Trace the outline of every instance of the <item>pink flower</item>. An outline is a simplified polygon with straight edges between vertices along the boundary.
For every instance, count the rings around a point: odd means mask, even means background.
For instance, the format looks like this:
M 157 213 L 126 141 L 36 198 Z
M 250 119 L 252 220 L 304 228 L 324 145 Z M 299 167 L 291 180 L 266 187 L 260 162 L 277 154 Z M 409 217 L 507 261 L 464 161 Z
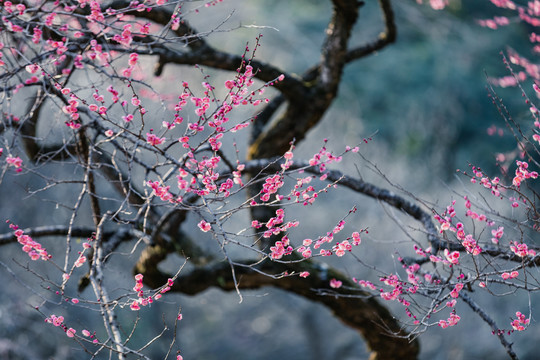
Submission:
M 271 252 L 270 257 L 273 259 L 279 259 L 283 257 L 283 256 L 286 252 L 286 250 L 283 244 L 284 243 L 280 241 L 276 241 L 275 244 L 275 246 L 270 247 Z
M 130 306 L 131 310 L 134 311 L 140 310 L 140 308 L 139 304 L 137 300 L 134 300 Z
M 353 245 L 357 246 L 360 245 L 361 241 L 360 235 L 359 232 L 354 232 L 352 233 Z
M 463 283 L 457 283 L 454 288 L 450 293 L 450 296 L 453 298 L 457 298 L 459 296 L 459 292 L 463 289 L 464 286 Z
M 82 253 L 76 261 L 74 265 L 76 266 L 74 267 L 80 267 L 86 262 L 86 258 Z
M 36 64 L 26 65 L 25 69 L 28 73 L 32 74 L 36 73 L 39 69 L 39 66 Z
M 445 8 L 448 4 L 448 0 L 430 0 L 430 6 L 435 10 L 441 10 Z
M 70 328 L 66 331 L 66 335 L 71 338 L 74 337 L 74 336 L 76 332 L 76 330 L 72 328 Z
M 165 138 L 160 138 L 155 135 L 151 133 L 147 133 L 147 142 L 151 145 L 156 146 L 162 144 L 165 140 Z
M 459 259 L 460 255 L 458 251 L 449 252 L 448 249 L 444 249 L 444 254 L 446 258 L 450 263 L 455 264 L 459 264 Z
M 448 323 L 444 320 L 440 320 L 438 324 L 441 328 L 446 328 L 448 327 Z
M 453 313 L 452 313 L 448 319 L 447 318 L 448 324 L 449 326 L 453 326 L 457 324 L 460 320 L 460 317 L 457 315 Z
M 52 322 L 54 326 L 56 326 L 57 327 L 62 325 L 64 320 L 63 316 L 59 316 L 51 315 L 51 317 L 46 320 L 46 321 L 50 323 Z
M 204 232 L 209 232 L 207 231 L 211 230 L 211 225 L 207 222 L 203 220 L 202 220 L 198 223 L 198 227 Z
M 307 278 L 310 274 L 309 272 L 305 271 L 302 272 L 298 275 L 303 278 Z
M 342 282 L 334 278 L 330 280 L 330 285 L 332 288 L 336 288 L 336 289 L 341 287 L 342 286 Z
M 528 326 L 530 322 L 530 320 L 525 317 L 525 315 L 520 312 L 516 312 L 517 319 L 512 321 L 511 324 L 514 330 L 521 331 L 525 330 L 526 326 Z
M 302 252 L 302 256 L 305 258 L 308 258 L 312 256 L 312 251 L 309 247 L 307 248 Z
M 21 168 L 22 164 L 22 159 L 21 159 L 18 157 L 13 157 L 9 156 L 6 158 L 6 162 L 10 165 L 16 168 Z

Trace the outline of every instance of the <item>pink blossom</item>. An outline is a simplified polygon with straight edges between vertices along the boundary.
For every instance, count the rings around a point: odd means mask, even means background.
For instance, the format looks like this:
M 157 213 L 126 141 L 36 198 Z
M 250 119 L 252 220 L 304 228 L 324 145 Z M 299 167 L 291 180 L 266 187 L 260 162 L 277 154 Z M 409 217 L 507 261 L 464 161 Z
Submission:
M 456 314 L 452 313 L 448 319 L 447 318 L 448 324 L 449 326 L 453 326 L 457 324 L 460 320 L 460 317 Z
M 453 298 L 457 298 L 459 296 L 459 292 L 463 289 L 464 285 L 463 283 L 457 283 L 452 291 L 450 292 L 450 296 Z
M 511 243 L 510 248 L 515 254 L 521 257 L 525 257 L 528 255 L 534 256 L 536 254 L 533 250 L 529 250 L 527 244 L 521 243 L 515 241 Z
M 342 286 L 342 282 L 334 278 L 330 280 L 330 285 L 332 288 L 336 288 L 336 289 L 341 287 Z
M 57 327 L 61 326 L 63 324 L 64 318 L 63 316 L 58 316 L 58 317 L 53 314 L 48 318 L 45 321 L 52 324 Z
M 448 327 L 448 323 L 444 320 L 440 320 L 438 324 L 442 329 L 443 327 L 443 329 Z
M 78 258 L 75 263 L 74 262 L 75 267 L 80 267 L 86 262 L 86 258 L 82 253 Z
M 448 0 L 429 0 L 430 6 L 435 10 L 441 10 L 445 8 L 448 4 Z
M 139 304 L 137 300 L 134 300 L 130 306 L 131 310 L 135 311 L 140 310 L 140 308 Z
M 27 65 L 25 68 L 26 71 L 31 74 L 35 74 L 39 69 L 40 67 L 36 64 L 30 64 L 32 65 Z
M 298 275 L 303 278 L 307 278 L 310 274 L 309 272 L 305 271 L 302 272 Z
M 521 331 L 525 330 L 526 326 L 528 326 L 530 322 L 530 320 L 525 317 L 525 315 L 520 312 L 516 312 L 517 319 L 512 321 L 511 324 L 514 330 Z
M 292 252 L 292 247 L 290 246 L 285 245 L 282 241 L 276 241 L 274 246 L 270 247 L 271 252 L 270 255 L 271 258 L 276 260 L 281 258 L 285 255 L 290 254 L 291 250 Z M 287 246 L 287 248 L 284 247 Z
M 204 232 L 209 232 L 207 231 L 211 230 L 211 225 L 207 222 L 203 220 L 202 220 L 198 223 L 198 227 Z
M 340 257 L 344 256 L 346 251 L 349 251 L 349 253 L 352 249 L 352 245 L 346 240 L 344 240 L 344 241 L 335 245 L 332 250 L 333 250 L 338 257 Z
M 458 251 L 449 252 L 448 249 L 444 249 L 444 254 L 446 258 L 450 263 L 455 264 L 459 264 L 459 260 L 460 254 Z
M 165 140 L 165 138 L 160 138 L 155 135 L 151 133 L 147 133 L 147 142 L 151 145 L 156 146 L 162 144 Z
M 21 159 L 18 157 L 7 156 L 6 161 L 9 165 L 14 167 L 17 168 L 21 168 L 22 164 L 22 159 Z
M 353 241 L 353 245 L 357 246 L 360 245 L 361 241 L 360 235 L 359 232 L 353 232 L 351 236 L 352 236 Z

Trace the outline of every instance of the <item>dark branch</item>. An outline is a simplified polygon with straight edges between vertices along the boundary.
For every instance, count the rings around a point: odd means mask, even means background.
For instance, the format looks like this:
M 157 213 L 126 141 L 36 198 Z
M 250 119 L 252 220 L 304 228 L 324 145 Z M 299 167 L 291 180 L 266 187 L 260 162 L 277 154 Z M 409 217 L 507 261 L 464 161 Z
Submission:
M 371 54 L 382 49 L 388 45 L 395 42 L 397 37 L 397 29 L 395 23 L 393 10 L 392 9 L 390 0 L 379 0 L 379 4 L 383 15 L 383 19 L 385 26 L 385 30 L 379 34 L 378 38 L 374 41 L 357 48 L 351 50 L 347 53 L 346 60 L 348 63 Z
M 407 340 L 407 335 L 389 311 L 370 295 L 358 289 L 356 285 L 347 277 L 332 269 L 321 266 L 311 261 L 306 261 L 286 264 L 267 261 L 254 265 L 249 262 L 244 265 L 236 263 L 235 272 L 238 281 L 236 285 L 228 262 L 215 263 L 204 267 L 197 267 L 190 273 L 176 279 L 172 290 L 191 295 L 195 295 L 211 287 L 216 287 L 226 291 L 236 291 L 237 287 L 241 289 L 256 289 L 267 286 L 271 286 L 286 290 L 326 306 L 343 322 L 360 332 L 367 342 L 372 352 L 370 359 L 416 359 L 419 349 L 419 344 L 417 340 Z M 165 284 L 170 276 L 159 271 L 156 266 L 147 266 L 135 268 L 135 271 L 143 273 L 145 282 L 151 287 L 157 288 Z M 344 286 L 339 292 L 329 287 L 329 281 L 332 277 L 343 282 Z M 310 276 L 304 279 L 296 275 L 303 271 L 310 271 Z M 156 252 L 153 256 L 158 257 L 164 255 Z M 279 274 L 272 277 L 268 274 Z

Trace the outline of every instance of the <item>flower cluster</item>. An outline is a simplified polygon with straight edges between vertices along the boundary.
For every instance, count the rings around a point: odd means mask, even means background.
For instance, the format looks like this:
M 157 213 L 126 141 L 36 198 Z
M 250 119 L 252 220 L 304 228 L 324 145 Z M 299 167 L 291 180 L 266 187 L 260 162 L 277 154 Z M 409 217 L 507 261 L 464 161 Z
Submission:
M 511 323 L 512 326 L 514 330 L 518 331 L 522 331 L 526 329 L 530 322 L 530 319 L 526 318 L 525 315 L 518 311 L 516 314 L 517 319 L 514 319 Z
M 511 243 L 510 248 L 517 256 L 522 257 L 530 256 L 534 256 L 536 255 L 536 251 L 532 249 L 528 249 L 528 248 L 527 244 L 523 243 L 519 243 L 515 241 Z
M 7 164 L 13 167 L 15 167 L 16 171 L 15 169 L 16 172 L 21 172 L 22 170 L 22 159 L 19 158 L 21 157 L 14 157 L 8 156 L 6 159 Z M 0 150 L 0 156 L 2 153 L 1 148 Z
M 170 278 L 167 281 L 167 285 L 163 286 L 160 290 L 153 295 L 145 296 L 143 289 L 143 275 L 138 273 L 135 277 L 136 284 L 133 289 L 138 294 L 138 299 L 131 301 L 130 307 L 132 311 L 137 311 L 141 309 L 141 305 L 142 307 L 152 304 L 156 300 L 160 299 L 164 293 L 170 291 L 174 283 L 174 280 Z
M 28 235 L 24 234 L 24 231 L 18 228 L 18 226 L 14 224 L 10 224 L 9 227 L 15 231 L 15 235 L 18 241 L 22 246 L 22 250 L 27 253 L 30 258 L 35 261 L 39 259 L 46 261 L 52 258 L 52 255 L 48 254 L 45 248 L 43 248 L 41 244 L 34 240 Z
M 447 328 L 447 327 L 456 325 L 460 320 L 460 317 L 456 314 L 452 312 L 447 320 L 440 320 L 438 324 L 441 328 Z
M 290 243 L 288 237 L 284 236 L 281 241 L 276 241 L 274 246 L 270 247 L 270 257 L 275 260 L 280 259 L 285 255 L 287 255 L 291 254 L 293 250 L 292 246 L 290 246 Z
M 535 171 L 531 171 L 533 172 L 528 171 L 528 166 L 529 166 L 527 162 L 520 161 L 516 161 L 517 166 L 518 166 L 516 170 L 515 171 L 515 176 L 513 179 L 512 184 L 518 188 L 519 188 L 523 180 L 531 178 L 535 179 L 538 177 L 538 173 Z

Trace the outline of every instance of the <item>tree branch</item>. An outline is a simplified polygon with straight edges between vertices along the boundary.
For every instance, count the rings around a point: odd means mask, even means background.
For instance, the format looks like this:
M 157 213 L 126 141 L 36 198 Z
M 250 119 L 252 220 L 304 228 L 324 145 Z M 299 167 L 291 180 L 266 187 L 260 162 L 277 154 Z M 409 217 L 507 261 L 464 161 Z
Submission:
M 235 273 L 238 279 L 236 285 L 233 279 L 231 270 L 228 262 L 214 263 L 205 267 L 197 267 L 191 273 L 178 277 L 171 290 L 191 295 L 195 295 L 211 287 L 216 287 L 226 291 L 236 291 L 236 286 L 241 289 L 256 289 L 266 286 L 277 287 L 322 304 L 329 308 L 344 323 L 360 332 L 365 339 L 372 352 L 370 359 L 416 359 L 419 349 L 419 344 L 416 339 L 408 341 L 406 333 L 389 311 L 370 295 L 358 289 L 356 285 L 349 278 L 330 268 L 323 267 L 311 261 L 307 260 L 302 262 L 290 263 L 281 263 L 266 261 L 253 266 L 251 262 L 242 263 L 235 263 Z M 145 283 L 151 287 L 157 288 L 165 283 L 170 276 L 161 272 L 155 267 L 139 267 L 134 271 L 143 273 Z M 328 286 L 331 278 L 341 280 L 345 286 L 338 292 Z M 297 274 L 303 271 L 308 271 L 311 275 L 305 279 L 293 274 Z M 268 274 L 279 274 L 272 277 Z
M 465 293 L 461 292 L 459 295 L 470 308 L 482 318 L 491 328 L 494 334 L 496 335 L 510 357 L 512 359 L 517 360 L 518 358 L 512 348 L 513 344 L 508 342 L 505 337 L 504 334 L 496 324 L 494 320 L 473 300 Z
M 378 39 L 355 49 L 349 50 L 346 56 L 346 61 L 349 62 L 353 61 L 371 54 L 382 49 L 388 45 L 395 42 L 397 37 L 397 29 L 395 23 L 393 10 L 392 9 L 390 0 L 379 0 L 379 5 L 381 9 L 385 26 L 385 30 L 379 34 Z

